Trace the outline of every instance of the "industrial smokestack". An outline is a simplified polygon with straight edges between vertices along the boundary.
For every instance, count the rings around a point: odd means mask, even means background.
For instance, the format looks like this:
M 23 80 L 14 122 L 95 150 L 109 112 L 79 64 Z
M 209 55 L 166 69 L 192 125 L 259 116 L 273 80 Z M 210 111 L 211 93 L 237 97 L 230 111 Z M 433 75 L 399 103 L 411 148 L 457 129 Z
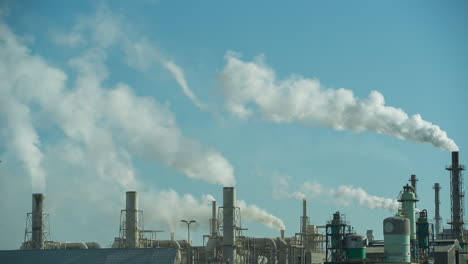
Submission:
M 235 216 L 235 200 L 236 202 L 235 187 L 224 187 L 223 190 L 223 253 L 224 261 L 231 263 L 236 263 L 235 234 L 235 222 L 234 224 Z
M 435 233 L 436 237 L 440 232 L 441 234 L 441 227 L 442 219 L 440 215 L 440 190 L 441 188 L 439 183 L 435 183 L 433 188 L 435 191 L 435 216 L 434 220 L 435 224 Z
M 413 188 L 415 192 L 415 193 L 417 197 L 417 182 L 418 180 L 415 174 L 412 174 L 410 179 L 411 185 Z
M 44 214 L 43 212 L 45 195 L 41 193 L 37 193 L 32 195 L 32 249 L 44 249 Z
M 283 229 L 281 230 L 280 231 L 280 236 L 283 241 L 285 238 L 285 230 Z
M 303 199 L 303 211 L 302 224 L 302 228 L 301 233 L 305 235 L 307 231 L 307 203 L 306 199 Z
M 214 201 L 212 201 L 212 211 L 211 228 L 211 234 L 212 236 L 216 236 L 217 234 L 217 203 L 214 199 Z
M 130 192 L 126 192 L 126 230 L 126 244 L 127 248 L 135 248 L 139 247 L 138 218 L 138 196 L 137 192 L 133 191 L 128 191 Z
M 452 164 L 445 169 L 450 170 L 451 178 L 451 206 L 452 210 L 451 215 L 451 222 L 450 222 L 454 238 L 459 240 L 459 242 L 463 243 L 463 229 L 464 221 L 463 223 L 464 208 L 463 204 L 464 194 L 461 171 L 465 168 L 459 164 L 459 154 L 457 150 L 452 153 Z

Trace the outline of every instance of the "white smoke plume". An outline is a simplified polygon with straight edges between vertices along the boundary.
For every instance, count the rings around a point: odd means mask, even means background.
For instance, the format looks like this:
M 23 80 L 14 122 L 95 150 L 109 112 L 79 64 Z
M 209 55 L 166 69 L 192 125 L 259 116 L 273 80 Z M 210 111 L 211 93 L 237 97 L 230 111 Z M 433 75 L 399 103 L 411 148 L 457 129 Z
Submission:
M 342 185 L 337 188 L 327 188 L 317 182 L 305 182 L 300 186 L 299 191 L 291 192 L 288 181 L 290 177 L 281 175 L 277 175 L 272 178 L 273 188 L 273 197 L 280 199 L 284 198 L 301 200 L 304 199 L 316 199 L 320 197 L 321 199 L 325 198 L 342 207 L 346 207 L 357 204 L 368 209 L 379 209 L 393 212 L 397 210 L 399 204 L 397 200 L 373 195 L 370 194 L 360 187 Z
M 197 220 L 196 224 L 191 225 L 194 229 L 207 227 L 211 216 L 211 202 L 215 200 L 213 196 L 207 195 L 197 198 L 189 194 L 181 195 L 173 190 L 164 190 L 156 192 L 152 191 L 142 193 L 140 196 L 140 203 L 144 212 L 146 222 L 163 224 L 167 231 L 175 232 L 180 226 L 180 220 L 184 219 L 189 220 Z
M 34 105 L 37 118 L 45 118 L 44 122 L 49 122 L 51 126 L 59 128 L 67 139 L 82 146 L 93 157 L 92 162 L 99 176 L 118 181 L 128 189 L 137 185 L 131 162 L 131 154 L 161 161 L 191 178 L 211 183 L 231 186 L 235 184 L 234 173 L 231 164 L 216 150 L 202 146 L 198 142 L 183 135 L 168 107 L 160 104 L 152 98 L 136 96 L 128 85 L 118 84 L 113 88 L 104 87 L 103 83 L 109 75 L 105 62 L 106 50 L 102 48 L 90 48 L 80 55 L 70 60 L 70 65 L 78 74 L 73 86 L 68 88 L 65 82 L 67 75 L 62 70 L 49 66 L 42 58 L 30 54 L 26 47 L 20 43 L 7 27 L 3 25 L 0 29 L 0 75 L 2 80 L 1 89 L 2 99 L 11 97 L 11 102 L 21 102 L 4 113 L 12 113 L 11 118 L 6 117 L 12 138 L 2 139 L 6 142 L 13 142 L 13 146 L 30 173 L 33 182 L 37 182 L 38 188 L 43 189 L 44 174 L 40 166 L 41 156 L 40 141 L 30 116 L 30 105 Z
M 317 79 L 309 79 L 296 75 L 291 76 L 284 80 L 277 80 L 274 70 L 264 63 L 262 57 L 250 62 L 243 61 L 234 52 L 228 52 L 225 57 L 227 61 L 225 68 L 219 73 L 219 87 L 226 97 L 226 108 L 235 115 L 241 118 L 248 118 L 255 114 L 259 114 L 267 120 L 278 123 L 298 122 L 308 124 L 319 124 L 337 130 L 348 130 L 356 132 L 371 131 L 421 143 L 429 143 L 436 147 L 451 151 L 459 150 L 457 146 L 440 127 L 422 119 L 418 113 L 410 117 L 402 109 L 386 106 L 383 95 L 376 91 L 372 91 L 367 99 L 362 99 L 355 97 L 352 91 L 341 88 L 336 90 L 323 87 Z
M 191 90 L 187 82 L 182 68 L 180 67 L 172 61 L 165 61 L 163 64 L 172 74 L 174 78 L 181 87 L 182 88 L 184 93 L 198 108 L 203 109 L 201 110 L 206 109 L 205 105 L 201 103 Z
M 256 206 L 257 205 L 248 204 L 242 200 L 238 200 L 237 205 L 240 209 L 243 218 L 255 221 L 263 224 L 270 228 L 281 230 L 285 229 L 285 225 L 281 219 Z

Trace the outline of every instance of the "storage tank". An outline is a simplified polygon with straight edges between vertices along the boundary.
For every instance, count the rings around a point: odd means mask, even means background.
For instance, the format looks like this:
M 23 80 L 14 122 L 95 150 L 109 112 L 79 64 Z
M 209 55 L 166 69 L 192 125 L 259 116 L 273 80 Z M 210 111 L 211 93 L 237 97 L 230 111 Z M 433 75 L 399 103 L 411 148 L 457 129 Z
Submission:
M 346 256 L 348 260 L 353 261 L 361 261 L 366 259 L 366 253 L 367 239 L 363 236 L 356 234 L 353 234 L 346 236 L 345 240 Z
M 423 209 L 419 214 L 419 217 L 417 223 L 417 236 L 418 244 L 420 248 L 429 248 L 429 234 L 430 236 L 429 228 L 429 224 L 427 216 L 427 210 Z
M 410 222 L 408 218 L 400 216 L 386 218 L 383 222 L 384 234 L 384 251 L 386 258 L 386 262 L 392 262 L 409 263 L 411 255 L 410 252 Z

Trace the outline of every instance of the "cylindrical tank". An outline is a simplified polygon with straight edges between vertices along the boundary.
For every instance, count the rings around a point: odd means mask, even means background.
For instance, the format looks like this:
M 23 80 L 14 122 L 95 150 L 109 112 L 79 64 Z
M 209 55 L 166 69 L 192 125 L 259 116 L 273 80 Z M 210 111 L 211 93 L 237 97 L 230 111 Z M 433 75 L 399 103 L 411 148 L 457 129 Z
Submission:
M 418 244 L 420 248 L 429 248 L 429 224 L 427 216 L 427 210 L 423 209 L 419 214 L 419 217 L 417 223 L 417 236 Z
M 367 239 L 363 236 L 355 234 L 351 234 L 351 235 L 346 236 L 345 240 L 346 256 L 348 260 L 353 261 L 365 260 L 366 258 L 366 253 Z
M 410 223 L 410 238 L 411 240 L 416 239 L 416 207 L 415 207 L 417 199 L 416 200 L 415 192 L 412 186 L 407 185 L 403 187 L 403 192 L 399 201 L 402 203 L 402 212 L 403 216 L 409 219 Z
M 135 248 L 139 247 L 138 242 L 139 244 L 138 221 L 138 196 L 137 192 L 133 191 L 128 191 L 130 192 L 126 192 L 126 233 L 126 244 L 127 248 Z
M 398 216 L 386 218 L 383 222 L 384 234 L 384 251 L 386 258 L 386 262 L 392 262 L 409 263 L 411 255 L 410 252 L 410 223 L 409 218 Z
M 31 245 L 33 249 L 44 249 L 44 227 L 45 229 L 44 222 L 44 212 L 43 214 L 45 194 L 40 193 L 36 193 L 32 195 L 32 243 Z

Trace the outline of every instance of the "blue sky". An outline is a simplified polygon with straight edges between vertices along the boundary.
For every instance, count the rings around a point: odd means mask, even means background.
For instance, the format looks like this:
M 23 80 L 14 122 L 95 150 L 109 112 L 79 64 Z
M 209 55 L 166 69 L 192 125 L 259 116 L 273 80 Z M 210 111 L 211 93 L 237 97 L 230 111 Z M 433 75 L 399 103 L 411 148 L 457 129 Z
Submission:
M 30 193 L 39 189 L 29 179 L 43 177 L 53 240 L 99 241 L 106 246 L 118 233 L 119 210 L 124 207 L 124 191 L 133 188 L 140 192 L 147 228 L 168 230 L 175 227 L 177 238 L 185 238 L 185 230 L 177 224 L 172 226 L 168 222 L 181 217 L 198 218 L 208 207 L 209 195 L 222 202 L 222 183 L 230 185 L 235 176 L 238 198 L 283 220 L 287 236 L 298 232 L 301 201 L 292 198 L 300 192 L 308 197 L 311 223 L 322 225 L 336 211 L 343 212 L 359 234 L 371 229 L 381 238 L 382 220 L 395 213 L 381 208 L 370 209 L 380 197 L 395 199 L 411 173 L 419 177 L 419 209 L 427 209 L 433 218 L 433 182 L 440 182 L 444 222 L 450 218 L 449 175 L 444 168 L 450 161 L 449 151 L 426 144 L 369 131 L 375 122 L 386 124 L 386 118 L 378 118 L 370 125 L 364 110 L 344 111 L 339 117 L 355 120 L 337 131 L 332 108 L 314 106 L 315 100 L 306 101 L 302 109 L 315 111 L 299 114 L 289 108 L 301 87 L 295 81 L 306 81 L 305 87 L 320 85 L 319 91 L 346 89 L 362 104 L 375 89 L 385 97 L 385 106 L 395 107 L 385 117 L 394 120 L 401 109 L 410 116 L 420 114 L 423 119 L 440 127 L 459 146 L 462 164 L 467 164 L 466 109 L 468 74 L 468 4 L 462 1 L 298 1 L 293 4 L 280 1 L 200 2 L 168 1 L 77 1 L 7 1 L 0 5 L 2 17 L 0 71 L 2 75 L 0 129 L 0 173 L 1 209 L 9 212 L 0 227 L 2 249 L 16 248 L 22 243 L 25 215 L 30 209 Z M 255 216 L 256 211 L 252 207 L 242 218 L 250 236 L 277 236 L 279 231 L 264 224 L 277 218 Z M 229 107 L 231 102 L 251 110 L 251 116 L 243 116 Z M 198 244 L 207 231 L 206 224 L 200 224 L 193 237 Z M 27 142 L 18 128 L 38 136 L 27 149 Z M 173 213 L 180 202 L 191 208 L 184 213 Z M 341 185 L 351 188 L 351 197 L 339 194 Z M 331 94 L 328 100 L 349 99 L 349 95 Z M 360 132 L 352 131 L 356 122 L 366 128 Z M 183 89 L 184 80 L 194 97 L 190 98 Z M 15 78 L 7 69 L 25 74 Z M 359 203 L 361 187 L 367 200 Z M 28 162 L 35 152 L 38 163 Z M 52 74 L 44 69 L 55 69 L 62 74 Z M 15 46 L 29 49 L 14 53 Z M 229 69 L 229 60 L 240 62 Z M 18 114 L 23 123 L 11 121 Z M 269 95 L 281 90 L 282 96 Z

